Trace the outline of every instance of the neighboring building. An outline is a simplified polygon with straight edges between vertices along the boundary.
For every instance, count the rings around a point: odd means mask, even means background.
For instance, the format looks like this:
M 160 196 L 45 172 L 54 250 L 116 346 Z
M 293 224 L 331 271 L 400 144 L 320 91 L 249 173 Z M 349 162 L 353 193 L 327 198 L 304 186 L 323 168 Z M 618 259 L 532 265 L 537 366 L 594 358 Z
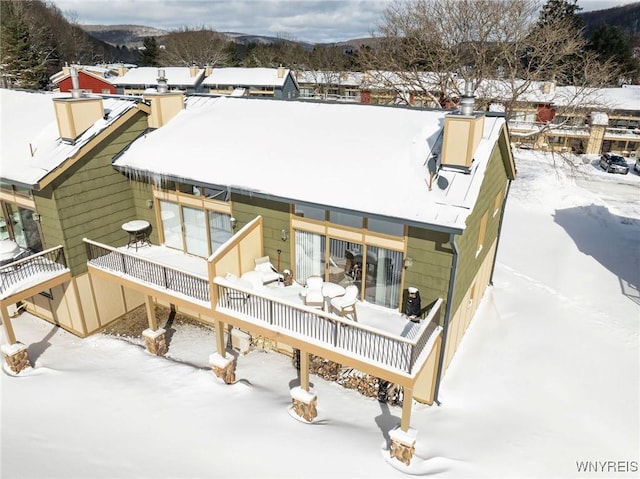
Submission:
M 540 149 L 551 151 L 596 154 L 611 152 L 630 157 L 640 155 L 640 86 L 626 85 L 620 88 L 593 89 L 570 86 L 557 87 L 552 81 L 522 82 L 514 85 L 496 80 L 483 80 L 476 89 L 477 105 L 484 105 L 487 111 L 505 111 L 508 102 L 510 113 L 509 123 L 512 142 L 516 147 Z M 340 101 L 356 101 L 364 104 L 456 109 L 459 99 L 459 91 L 464 91 L 463 81 L 457 79 L 455 89 L 438 87 L 444 80 L 432 73 L 422 72 L 401 75 L 385 71 L 367 71 L 363 73 L 303 71 L 296 73 L 301 89 L 301 97 L 319 100 Z M 520 92 L 516 101 L 512 101 L 513 87 Z M 427 85 L 434 85 L 428 90 Z
M 216 95 L 262 97 L 280 99 L 296 99 L 299 95 L 299 88 L 296 80 L 289 69 L 282 67 L 276 68 L 214 68 L 202 82 L 202 92 Z
M 358 72 L 340 72 L 318 71 L 300 71 L 296 73 L 296 77 L 300 90 L 300 98 L 304 99 L 321 100 L 328 100 L 361 103 L 361 87 L 363 74 Z
M 461 112 L 300 101 L 284 102 L 237 98 L 146 92 L 144 103 L 138 99 L 56 98 L 57 123 L 42 127 L 40 142 L 30 143 L 23 135 L 10 156 L 3 155 L 3 202 L 25 204 L 42 232 L 42 248 L 61 244 L 69 265 L 51 297 L 42 296 L 38 285 L 0 295 L 3 319 L 10 345 L 2 345 L 8 362 L 20 357 L 6 307 L 19 299 L 30 311 L 83 337 L 144 302 L 150 327 L 143 334 L 149 352 L 166 353 L 166 335 L 155 319 L 153 304 L 169 305 L 215 328 L 217 350 L 210 358 L 213 370 L 228 383 L 235 379 L 235 358 L 226 351 L 228 328 L 233 345 L 250 341 L 270 342 L 280 351 L 300 354 L 300 387 L 291 391 L 295 413 L 312 421 L 317 397 L 310 387 L 308 368 L 311 353 L 404 387 L 404 404 L 400 429 L 391 432 L 392 454 L 409 463 L 415 438 L 409 431 L 412 399 L 430 404 L 436 399 L 439 381 L 449 365 L 491 279 L 509 185 L 516 175 L 504 116 L 473 111 L 472 99 L 463 99 Z M 357 287 L 357 321 L 306 305 L 300 295 L 310 276 L 320 276 L 335 291 L 350 285 Z M 291 286 L 262 285 L 256 260 L 267 255 L 278 271 L 290 270 L 296 282 Z M 133 220 L 149 222 L 151 244 L 128 249 L 129 236 L 121 227 Z M 409 286 L 420 291 L 425 319 L 416 324 L 402 316 Z M 11 92 L 22 97 L 9 110 L 18 112 L 33 94 Z
M 116 86 L 110 82 L 108 78 L 108 72 L 107 68 L 83 66 L 75 66 L 77 73 L 79 87 L 84 93 L 107 94 L 116 94 Z M 64 92 L 70 92 L 73 87 L 72 77 L 71 76 L 70 67 L 64 67 L 61 71 L 51 77 L 51 81 L 56 87 L 55 91 Z
M 140 98 L 103 98 L 95 96 L 72 98 L 67 94 L 36 93 L 2 89 L 0 93 L 2 105 L 2 167 L 0 171 L 0 194 L 3 222 L 8 228 L 2 232 L 2 256 L 0 295 L 3 321 L 8 329 L 8 308 L 21 303 L 36 315 L 54 323 L 81 337 L 93 333 L 143 301 L 140 296 L 87 275 L 86 255 L 83 238 L 94 234 L 118 243 L 128 236 L 119 226 L 129 217 L 141 215 L 128 180 L 113 170 L 111 163 L 113 155 L 148 128 L 148 108 Z
M 119 69 L 119 76 L 112 78 L 111 82 L 116 86 L 118 94 L 131 95 L 140 95 L 150 89 L 156 89 L 163 78 L 170 90 L 179 90 L 189 94 L 200 91 L 201 84 L 208 70 L 204 68 L 200 68 L 196 66 L 189 67 L 147 67 L 127 68 L 123 67 Z

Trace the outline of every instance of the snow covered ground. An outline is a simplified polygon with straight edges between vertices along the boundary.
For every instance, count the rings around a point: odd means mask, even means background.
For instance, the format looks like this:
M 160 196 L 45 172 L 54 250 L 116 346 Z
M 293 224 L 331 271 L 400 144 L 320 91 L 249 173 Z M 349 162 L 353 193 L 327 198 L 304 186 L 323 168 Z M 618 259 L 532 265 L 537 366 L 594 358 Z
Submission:
M 255 351 L 238 359 L 237 383 L 229 386 L 216 379 L 206 363 L 215 346 L 212 335 L 199 327 L 187 326 L 174 330 L 167 359 L 151 356 L 138 346 L 110 336 L 96 335 L 83 340 L 25 313 L 13 321 L 18 339 L 27 344 L 34 368 L 15 376 L 0 373 L 0 477 L 5 478 L 190 478 L 221 477 L 404 477 L 408 474 L 447 477 L 611 477 L 638 477 L 640 415 L 638 335 L 640 314 L 640 176 L 633 171 L 626 176 L 603 173 L 595 162 L 569 167 L 558 158 L 527 151 L 516 151 L 519 176 L 511 187 L 494 280 L 440 387 L 441 406 L 413 405 L 412 426 L 418 430 L 417 452 L 409 468 L 387 458 L 388 432 L 400 422 L 401 411 L 312 376 L 313 387 L 318 395 L 318 421 L 310 426 L 294 419 L 286 412 L 290 404 L 289 388 L 298 384 L 290 359 L 278 354 Z M 592 473 L 579 472 L 587 461 Z

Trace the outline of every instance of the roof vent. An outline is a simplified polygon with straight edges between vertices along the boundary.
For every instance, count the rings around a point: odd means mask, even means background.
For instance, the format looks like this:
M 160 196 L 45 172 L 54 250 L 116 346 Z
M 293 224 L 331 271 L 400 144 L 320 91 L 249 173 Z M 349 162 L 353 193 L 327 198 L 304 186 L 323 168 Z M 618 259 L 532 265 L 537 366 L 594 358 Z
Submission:
M 158 84 L 157 89 L 158 93 L 167 93 L 168 91 L 168 84 L 167 80 L 165 76 L 165 70 L 163 69 L 158 69 L 158 77 L 157 82 Z
M 471 81 L 466 80 L 465 85 L 465 92 L 460 102 L 460 112 L 462 115 L 471 116 L 473 113 L 475 105 L 475 98 L 473 94 Z
M 72 85 L 71 93 L 71 97 L 75 99 L 82 98 L 83 95 L 79 85 L 78 74 L 76 67 L 72 66 L 69 69 L 69 73 L 71 77 Z

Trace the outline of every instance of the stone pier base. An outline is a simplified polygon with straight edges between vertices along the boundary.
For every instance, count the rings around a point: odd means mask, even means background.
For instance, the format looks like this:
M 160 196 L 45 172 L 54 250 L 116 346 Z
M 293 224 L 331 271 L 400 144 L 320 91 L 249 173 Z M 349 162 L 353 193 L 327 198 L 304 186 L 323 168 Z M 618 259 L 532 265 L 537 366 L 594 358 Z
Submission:
M 2 345 L 0 348 L 5 357 L 6 363 L 11 371 L 17 374 L 26 369 L 31 367 L 30 360 L 29 361 L 27 346 L 20 344 L 12 344 L 10 345 Z
M 222 378 L 226 384 L 231 384 L 235 382 L 235 361 L 232 355 L 228 354 L 224 357 L 218 353 L 214 353 L 209 356 L 209 362 L 213 371 L 218 378 Z
M 292 408 L 294 413 L 308 422 L 312 422 L 317 415 L 317 394 L 305 390 L 300 387 L 294 387 L 290 392 L 293 404 Z
M 417 430 L 410 428 L 406 433 L 398 427 L 388 432 L 392 442 L 391 443 L 390 456 L 399 460 L 408 466 L 415 452 L 415 445 L 417 434 Z
M 154 355 L 163 356 L 167 353 L 168 349 L 166 341 L 166 332 L 163 328 L 156 329 L 158 330 L 147 329 L 142 332 L 142 335 L 145 341 L 147 351 Z

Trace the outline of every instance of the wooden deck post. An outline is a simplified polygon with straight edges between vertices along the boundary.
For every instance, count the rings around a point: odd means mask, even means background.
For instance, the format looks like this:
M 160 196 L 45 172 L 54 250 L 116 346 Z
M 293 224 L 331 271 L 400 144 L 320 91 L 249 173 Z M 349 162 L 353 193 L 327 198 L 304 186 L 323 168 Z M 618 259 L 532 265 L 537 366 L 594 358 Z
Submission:
M 145 342 L 147 351 L 154 355 L 163 356 L 168 352 L 168 346 L 166 342 L 166 332 L 163 328 L 158 328 L 157 317 L 156 319 L 153 297 L 149 295 L 145 295 L 145 304 L 149 327 L 149 328 L 143 331 L 142 335 Z
M 149 327 L 151 330 L 155 331 L 158 329 L 157 320 L 155 314 L 155 310 L 154 306 L 153 299 L 150 295 L 145 295 L 145 304 L 148 321 Z
M 408 432 L 410 425 L 410 421 L 412 409 L 413 397 L 413 390 L 406 387 L 404 387 L 403 392 L 403 398 L 402 411 L 401 424 L 400 426 L 403 432 Z
M 7 307 L 3 304 L 0 308 L 0 313 L 5 334 L 8 344 L 2 344 L 0 347 L 1 352 L 5 356 L 6 362 L 10 370 L 17 374 L 31 366 L 28 354 L 27 346 L 17 343 Z
M 403 393 L 403 399 L 401 423 L 399 427 L 389 432 L 391 440 L 390 456 L 399 460 L 408 466 L 415 452 L 415 445 L 417 434 L 415 429 L 410 428 L 410 421 L 413 398 L 413 389 L 404 386 Z
M 12 326 L 10 316 L 9 316 L 7 307 L 5 305 L 1 305 L 0 311 L 1 317 L 6 339 L 9 345 L 16 344 L 16 339 L 15 334 Z
M 312 422 L 317 415 L 317 395 L 310 390 L 310 381 L 309 377 L 310 355 L 308 352 L 300 349 L 300 366 L 299 370 L 300 386 L 293 388 L 290 392 L 292 400 L 292 406 L 289 411 L 296 417 L 302 419 L 307 422 Z
M 300 376 L 300 387 L 306 391 L 309 391 L 310 386 L 309 371 L 310 356 L 308 352 L 300 350 L 300 368 L 299 372 Z

